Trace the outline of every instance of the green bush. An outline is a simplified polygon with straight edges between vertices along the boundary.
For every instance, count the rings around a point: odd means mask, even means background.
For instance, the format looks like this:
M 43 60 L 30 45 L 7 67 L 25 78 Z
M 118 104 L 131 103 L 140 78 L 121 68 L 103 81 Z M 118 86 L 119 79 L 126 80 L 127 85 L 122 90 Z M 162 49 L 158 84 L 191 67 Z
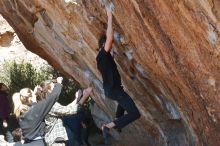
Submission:
M 9 94 L 10 98 L 11 97 L 13 93 L 18 92 L 23 88 L 28 87 L 32 89 L 43 81 L 46 80 L 53 78 L 57 78 L 58 76 L 62 76 L 55 70 L 51 67 L 49 66 L 38 69 L 31 64 L 27 62 L 23 61 L 19 63 L 17 63 L 14 61 L 9 61 L 2 64 L 2 69 L 0 73 L 0 82 L 4 82 L 9 88 L 10 93 Z M 64 77 L 63 82 L 63 86 L 62 91 L 59 98 L 59 102 L 63 105 L 66 105 L 73 101 L 75 93 L 80 87 L 79 82 L 78 84 L 75 80 L 69 79 Z M 97 132 L 98 130 L 95 126 L 93 121 L 92 118 L 89 107 L 90 105 L 93 101 L 91 97 L 90 97 L 88 101 L 84 104 L 84 108 L 87 116 L 86 120 L 83 122 L 93 129 L 93 131 Z M 11 129 L 15 129 L 18 125 L 14 123 L 16 123 L 15 116 L 14 118 L 10 118 L 11 120 L 9 121 Z
M 58 72 L 51 67 L 49 66 L 38 69 L 35 67 L 30 63 L 23 61 L 19 62 L 21 63 L 17 63 L 14 61 L 10 61 L 3 63 L 2 68 L 3 66 L 3 68 L 0 74 L 0 78 L 1 82 L 3 82 L 8 86 L 10 91 L 9 95 L 12 96 L 13 93 L 18 92 L 23 88 L 28 87 L 32 89 L 37 85 L 41 83 L 42 81 L 60 76 Z M 75 81 L 70 79 L 64 78 L 63 83 L 63 88 L 60 96 L 59 101 L 61 104 L 65 105 L 69 103 L 73 100 L 74 94 L 79 87 L 80 87 L 78 83 Z

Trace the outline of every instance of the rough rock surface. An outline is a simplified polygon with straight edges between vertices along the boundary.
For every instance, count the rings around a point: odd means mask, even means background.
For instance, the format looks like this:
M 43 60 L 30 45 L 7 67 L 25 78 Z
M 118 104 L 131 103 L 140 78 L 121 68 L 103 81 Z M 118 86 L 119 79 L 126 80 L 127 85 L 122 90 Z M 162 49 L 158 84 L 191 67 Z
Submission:
M 110 3 L 106 0 L 0 0 L 0 12 L 13 28 L 27 49 L 37 54 L 48 61 L 52 65 L 61 72 L 67 76 L 71 76 L 77 80 L 84 86 L 92 85 L 95 89 L 94 94 L 97 98 L 99 105 L 110 117 L 114 118 L 115 103 L 106 101 L 102 91 L 101 77 L 97 70 L 95 61 L 98 37 L 103 33 L 106 28 L 106 19 L 105 12 L 103 7 L 110 4 L 113 9 L 115 34 L 114 46 L 116 54 L 116 59 L 122 78 L 125 89 L 131 96 L 137 105 L 142 115 L 141 119 L 125 128 L 120 135 L 120 140 L 114 145 L 139 146 L 214 146 L 220 145 L 220 48 L 220 4 L 219 0 L 155 0 L 112 0 Z
M 31 63 L 36 67 L 48 66 L 48 63 L 37 55 L 27 50 L 17 36 L 13 29 L 1 15 L 0 16 L 0 69 L 2 69 L 2 63 L 3 65 L 5 61 L 14 60 L 18 62 L 25 60 L 27 62 Z

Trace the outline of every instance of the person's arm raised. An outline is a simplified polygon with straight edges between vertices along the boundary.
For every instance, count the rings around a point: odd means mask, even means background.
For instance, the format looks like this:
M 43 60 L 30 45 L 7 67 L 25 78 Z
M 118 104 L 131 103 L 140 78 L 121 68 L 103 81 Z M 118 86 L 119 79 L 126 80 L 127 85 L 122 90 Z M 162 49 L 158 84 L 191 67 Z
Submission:
M 107 25 L 106 38 L 106 42 L 104 48 L 106 52 L 110 52 L 112 48 L 113 38 L 113 34 L 112 19 L 112 14 L 110 10 L 108 9 L 106 9 L 106 11 L 108 18 L 108 25 L 107 23 L 108 27 Z
M 62 82 L 63 78 L 62 77 L 58 77 L 57 79 L 57 83 L 55 84 L 53 89 L 51 93 L 47 93 L 45 99 L 41 101 L 40 101 L 32 108 L 30 109 L 32 109 L 32 113 L 30 114 L 34 115 L 38 115 L 37 121 L 42 121 L 49 112 L 54 104 L 57 100 L 61 92 L 62 86 Z
M 84 104 L 89 97 L 92 91 L 92 87 L 89 87 L 83 90 L 83 97 L 80 99 L 79 104 L 82 105 Z

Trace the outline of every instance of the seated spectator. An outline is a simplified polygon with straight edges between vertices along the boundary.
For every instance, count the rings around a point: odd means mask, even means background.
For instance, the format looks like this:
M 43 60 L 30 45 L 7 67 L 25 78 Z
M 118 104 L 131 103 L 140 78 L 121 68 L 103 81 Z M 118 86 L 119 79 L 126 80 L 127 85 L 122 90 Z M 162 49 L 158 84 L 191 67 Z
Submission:
M 22 132 L 21 128 L 16 128 L 16 129 L 12 131 L 12 135 L 14 140 L 14 142 L 19 142 L 23 140 L 22 136 Z

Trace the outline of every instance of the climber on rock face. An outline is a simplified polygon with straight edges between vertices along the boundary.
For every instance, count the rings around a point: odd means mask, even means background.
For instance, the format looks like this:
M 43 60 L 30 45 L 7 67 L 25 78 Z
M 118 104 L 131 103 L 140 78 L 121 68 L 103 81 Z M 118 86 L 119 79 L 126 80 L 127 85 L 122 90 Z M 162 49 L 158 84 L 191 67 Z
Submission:
M 120 75 L 113 57 L 110 52 L 111 52 L 112 48 L 113 38 L 112 15 L 111 11 L 107 9 L 106 8 L 106 12 L 108 17 L 108 23 L 106 35 L 101 36 L 98 43 L 99 45 L 99 52 L 96 58 L 97 63 L 97 67 L 101 74 L 102 75 L 104 92 L 106 97 L 111 99 L 117 101 L 118 103 L 116 114 L 116 119 L 112 122 L 105 124 L 102 126 L 103 134 L 107 131 L 112 128 L 115 128 L 119 130 L 140 117 L 140 114 L 134 102 L 131 98 L 123 89 Z M 127 114 L 123 114 L 126 110 Z

